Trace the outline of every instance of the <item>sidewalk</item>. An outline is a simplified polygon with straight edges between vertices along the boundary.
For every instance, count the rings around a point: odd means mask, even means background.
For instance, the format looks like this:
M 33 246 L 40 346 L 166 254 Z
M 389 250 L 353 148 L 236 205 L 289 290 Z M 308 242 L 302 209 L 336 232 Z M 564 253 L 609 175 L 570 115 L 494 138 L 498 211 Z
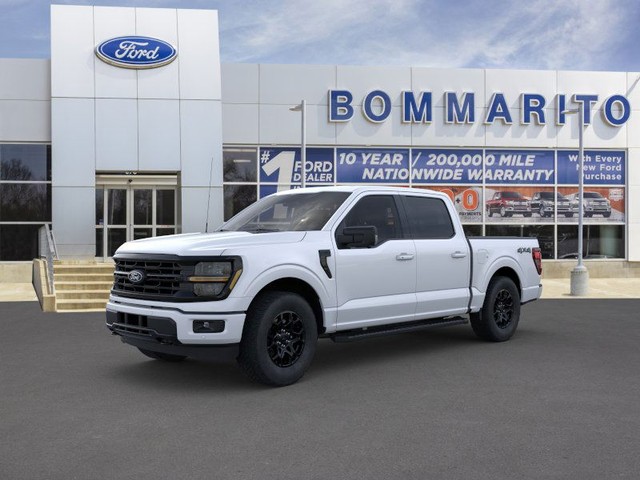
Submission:
M 0 302 L 34 301 L 38 301 L 35 291 L 31 283 L 4 283 L 0 283 Z
M 589 279 L 589 295 L 582 297 L 574 297 L 569 294 L 570 290 L 570 278 L 562 279 L 552 278 L 552 279 L 542 279 L 543 289 L 542 299 L 569 299 L 592 298 L 610 299 L 617 298 L 621 299 L 630 298 L 640 298 L 640 278 L 593 278 Z
M 640 298 L 640 278 L 591 278 L 589 281 L 589 294 L 584 297 L 573 297 L 569 295 L 570 289 L 570 281 L 568 278 L 564 279 L 553 279 L 542 279 L 543 289 L 542 299 L 566 299 L 597 298 L 608 299 L 617 298 L 621 299 L 632 298 Z M 38 301 L 32 285 L 29 283 L 0 283 L 0 302 Z

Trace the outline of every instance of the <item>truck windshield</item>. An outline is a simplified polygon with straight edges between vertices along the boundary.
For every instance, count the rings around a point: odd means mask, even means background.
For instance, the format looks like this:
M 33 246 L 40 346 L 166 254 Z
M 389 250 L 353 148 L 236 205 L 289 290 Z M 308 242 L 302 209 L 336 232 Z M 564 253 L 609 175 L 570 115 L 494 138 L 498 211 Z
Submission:
M 250 206 L 232 218 L 221 227 L 220 231 L 246 231 L 256 233 L 288 231 L 308 231 L 321 229 L 351 193 L 347 192 L 317 192 L 313 193 L 300 193 L 285 195 L 272 195 L 264 198 Z
M 509 191 L 503 191 L 501 194 L 502 198 L 517 199 L 523 198 L 522 197 L 522 196 L 519 192 Z

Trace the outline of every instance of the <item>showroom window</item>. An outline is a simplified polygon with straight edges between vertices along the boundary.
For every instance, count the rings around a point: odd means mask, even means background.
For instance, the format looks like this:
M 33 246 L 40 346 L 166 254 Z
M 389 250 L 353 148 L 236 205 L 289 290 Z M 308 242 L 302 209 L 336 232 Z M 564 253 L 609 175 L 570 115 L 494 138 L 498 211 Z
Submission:
M 223 178 L 224 208 L 224 220 L 227 220 L 257 200 L 257 148 L 225 147 L 223 151 Z
M 470 236 L 511 236 L 534 237 L 539 240 L 544 260 L 576 258 L 577 245 L 572 245 L 577 234 L 578 202 L 577 150 L 546 149 L 502 149 L 350 147 L 307 147 L 305 177 L 307 186 L 336 185 L 372 185 L 409 187 L 434 190 L 446 194 L 453 202 L 466 234 Z M 584 198 L 585 226 L 585 257 L 592 259 L 626 258 L 626 173 L 627 153 L 623 150 L 585 150 L 585 194 Z M 224 174 L 225 220 L 256 200 L 276 192 L 300 187 L 302 175 L 300 147 L 279 145 L 252 147 L 224 146 Z
M 0 144 L 0 261 L 28 261 L 38 256 L 38 229 L 45 224 L 51 225 L 51 145 L 25 144 Z

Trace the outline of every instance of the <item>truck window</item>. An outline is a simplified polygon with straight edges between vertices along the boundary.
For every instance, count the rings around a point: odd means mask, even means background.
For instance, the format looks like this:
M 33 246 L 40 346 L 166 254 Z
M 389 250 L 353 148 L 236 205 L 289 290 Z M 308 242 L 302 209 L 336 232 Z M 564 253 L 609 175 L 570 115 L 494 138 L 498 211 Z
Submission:
M 404 197 L 410 227 L 414 238 L 417 239 L 442 239 L 451 238 L 455 232 L 446 204 L 440 199 L 434 198 L 411 196 Z
M 377 237 L 376 246 L 388 240 L 402 238 L 402 233 L 397 210 L 393 196 L 387 195 L 371 195 L 363 198 L 353 207 L 339 226 L 336 233 L 339 234 L 344 227 L 361 226 L 375 226 L 377 231 Z

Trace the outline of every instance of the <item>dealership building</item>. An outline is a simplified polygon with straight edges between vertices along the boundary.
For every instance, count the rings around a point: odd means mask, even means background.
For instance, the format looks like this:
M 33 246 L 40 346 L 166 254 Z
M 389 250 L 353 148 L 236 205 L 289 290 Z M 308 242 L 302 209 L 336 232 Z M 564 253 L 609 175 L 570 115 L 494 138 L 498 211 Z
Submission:
M 51 227 L 60 259 L 108 259 L 124 241 L 175 233 L 211 230 L 258 198 L 302 185 L 301 146 L 305 144 L 305 185 L 367 184 L 430 188 L 446 192 L 453 200 L 469 235 L 537 236 L 546 259 L 557 262 L 577 257 L 578 136 L 581 114 L 584 124 L 585 258 L 611 266 L 612 276 L 640 261 L 640 73 L 431 68 L 384 66 L 221 64 L 216 10 L 126 8 L 55 5 L 51 7 L 51 59 L 0 59 L 0 263 L 27 262 L 40 255 L 39 232 L 43 224 Z

